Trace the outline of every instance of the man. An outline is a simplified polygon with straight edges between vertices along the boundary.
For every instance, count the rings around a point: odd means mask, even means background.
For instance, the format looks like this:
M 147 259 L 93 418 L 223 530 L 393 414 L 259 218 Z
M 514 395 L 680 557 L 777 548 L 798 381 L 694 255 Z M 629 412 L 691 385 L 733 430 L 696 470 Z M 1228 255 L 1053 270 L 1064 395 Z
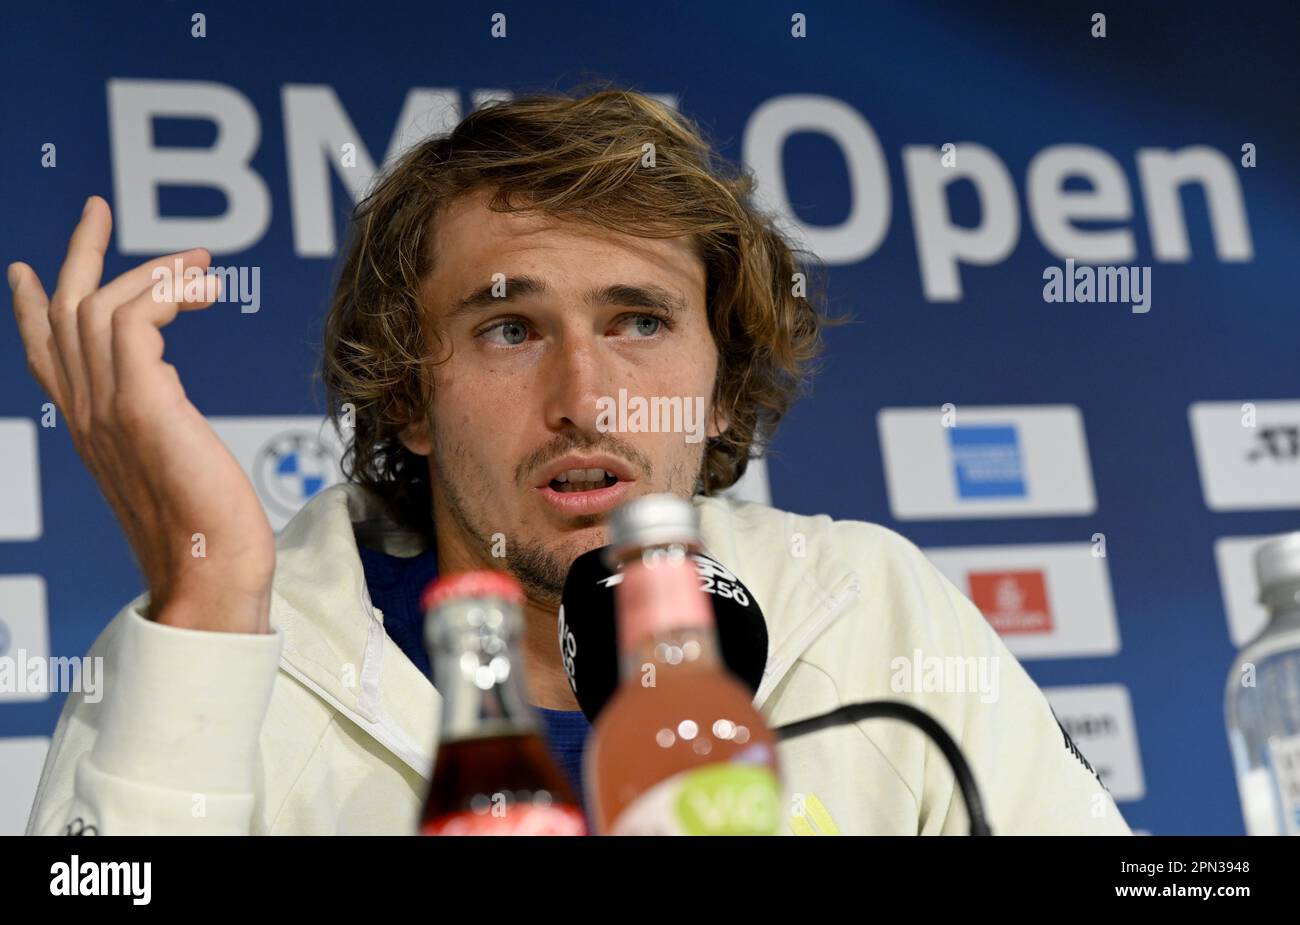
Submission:
M 559 593 L 571 560 L 606 541 L 606 517 L 617 500 L 663 491 L 694 499 L 706 548 L 747 583 L 769 619 L 770 657 L 755 703 L 774 727 L 869 698 L 907 699 L 940 720 L 969 758 L 997 833 L 1128 833 L 1109 795 L 1054 719 L 1046 700 L 974 607 L 907 540 L 877 525 L 792 514 L 715 497 L 738 479 L 802 386 L 819 348 L 820 321 L 791 248 L 749 201 L 750 179 L 728 174 L 690 122 L 642 95 L 607 90 L 581 99 L 545 95 L 489 106 L 404 155 L 360 206 L 326 330 L 324 378 L 348 448 L 348 483 L 317 495 L 276 539 L 244 474 L 185 396 L 175 369 L 163 361 L 161 329 L 181 310 L 208 306 L 218 291 L 157 293 L 151 282 L 155 266 L 209 264 L 202 249 L 169 256 L 99 285 L 111 225 L 107 203 L 92 197 L 75 231 L 52 299 L 25 264 L 10 267 L 16 312 L 33 373 L 64 413 L 76 445 L 120 519 L 150 588 L 114 618 L 90 652 L 105 657 L 105 698 L 97 705 L 71 694 L 56 730 L 29 823 L 29 832 L 394 833 L 412 832 L 433 758 L 440 698 L 425 670 L 414 595 L 431 573 L 505 567 L 527 590 L 524 672 L 559 759 L 573 772 L 584 725 L 563 673 L 554 632 Z M 790 804 L 786 833 L 964 833 L 968 822 L 951 774 L 934 746 L 911 726 L 874 719 L 785 742 L 780 753 Z M 622 390 L 638 398 L 679 398 L 702 411 L 693 429 L 611 427 L 599 408 Z M 989 684 L 948 683 L 899 693 L 900 662 L 919 658 L 977 667 Z M 191 554 L 202 533 L 206 555 Z

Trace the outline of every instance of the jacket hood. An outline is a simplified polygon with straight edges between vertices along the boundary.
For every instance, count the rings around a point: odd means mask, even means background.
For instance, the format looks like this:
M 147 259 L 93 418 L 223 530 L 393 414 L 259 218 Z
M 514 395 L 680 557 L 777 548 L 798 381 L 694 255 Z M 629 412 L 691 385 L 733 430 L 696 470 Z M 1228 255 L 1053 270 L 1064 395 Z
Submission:
M 424 548 L 420 538 L 387 518 L 381 500 L 359 485 L 335 484 L 312 498 L 279 535 L 270 619 L 284 635 L 281 668 L 349 718 L 421 775 L 430 774 L 438 731 L 428 719 L 441 711 L 441 696 L 384 631 L 381 612 L 371 605 L 357 543 L 397 556 L 413 556 Z M 753 703 L 766 715 L 768 700 L 800 655 L 857 598 L 862 581 L 830 541 L 832 521 L 828 516 L 803 517 L 753 503 L 698 496 L 692 500 L 698 511 L 704 548 L 745 583 L 765 615 L 769 638 L 767 666 Z

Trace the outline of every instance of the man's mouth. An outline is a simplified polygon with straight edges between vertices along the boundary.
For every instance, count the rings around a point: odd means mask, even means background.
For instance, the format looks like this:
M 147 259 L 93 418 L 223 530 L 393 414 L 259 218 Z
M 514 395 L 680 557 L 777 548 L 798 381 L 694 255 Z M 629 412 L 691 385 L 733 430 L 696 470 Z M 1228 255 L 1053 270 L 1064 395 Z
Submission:
M 619 477 L 613 473 L 601 468 L 577 468 L 561 472 L 549 482 L 549 487 L 559 493 L 574 493 L 598 490 L 609 487 L 619 482 Z
M 587 517 L 607 514 L 627 499 L 635 483 L 634 470 L 624 461 L 607 453 L 573 454 L 553 461 L 540 476 L 537 488 L 543 501 L 554 511 L 565 517 Z

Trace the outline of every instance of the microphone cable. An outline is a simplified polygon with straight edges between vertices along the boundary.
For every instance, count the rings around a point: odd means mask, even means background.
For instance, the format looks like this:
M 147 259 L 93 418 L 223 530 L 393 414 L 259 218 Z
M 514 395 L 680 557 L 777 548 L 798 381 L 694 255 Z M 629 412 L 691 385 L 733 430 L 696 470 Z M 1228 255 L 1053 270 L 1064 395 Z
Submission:
M 961 793 L 970 821 L 970 836 L 992 836 L 992 831 L 972 771 L 954 740 L 938 722 L 925 712 L 911 705 L 896 701 L 880 700 L 845 705 L 823 714 L 784 725 L 772 730 L 780 741 L 786 741 L 831 727 L 853 723 L 866 719 L 885 718 L 908 722 L 924 731 L 941 751 L 949 764 Z

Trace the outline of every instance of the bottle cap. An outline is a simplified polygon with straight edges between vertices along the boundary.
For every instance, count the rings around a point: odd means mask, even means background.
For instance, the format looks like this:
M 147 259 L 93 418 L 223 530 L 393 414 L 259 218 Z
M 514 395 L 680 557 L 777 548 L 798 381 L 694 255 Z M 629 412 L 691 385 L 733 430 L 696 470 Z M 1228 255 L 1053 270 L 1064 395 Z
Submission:
M 623 505 L 614 512 L 610 521 L 610 556 L 617 561 L 629 550 L 653 546 L 676 544 L 698 548 L 700 544 L 699 526 L 695 509 L 692 503 L 675 495 L 663 493 L 641 496 Z
M 1262 599 L 1274 588 L 1280 585 L 1300 582 L 1300 530 L 1269 539 L 1257 547 L 1254 556 L 1254 565 Z
M 475 570 L 451 574 L 435 579 L 427 585 L 420 598 L 421 611 L 427 613 L 449 600 L 471 598 L 496 598 L 505 600 L 522 607 L 524 596 L 520 584 L 511 576 L 502 572 L 490 570 Z

